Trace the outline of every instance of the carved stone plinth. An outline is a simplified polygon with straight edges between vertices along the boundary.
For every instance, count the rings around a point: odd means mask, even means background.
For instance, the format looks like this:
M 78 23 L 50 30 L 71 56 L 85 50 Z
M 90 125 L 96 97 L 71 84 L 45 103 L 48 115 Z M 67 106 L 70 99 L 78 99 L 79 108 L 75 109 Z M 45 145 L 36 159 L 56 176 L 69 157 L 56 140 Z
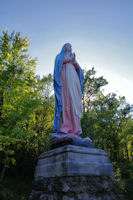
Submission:
M 90 175 L 113 175 L 113 169 L 112 165 L 109 160 L 108 155 L 104 150 L 93 148 L 81 147 L 73 145 L 68 145 L 53 149 L 47 152 L 41 154 L 39 158 L 38 163 L 35 170 L 35 179 L 37 179 L 41 177 L 52 177 L 69 176 Z

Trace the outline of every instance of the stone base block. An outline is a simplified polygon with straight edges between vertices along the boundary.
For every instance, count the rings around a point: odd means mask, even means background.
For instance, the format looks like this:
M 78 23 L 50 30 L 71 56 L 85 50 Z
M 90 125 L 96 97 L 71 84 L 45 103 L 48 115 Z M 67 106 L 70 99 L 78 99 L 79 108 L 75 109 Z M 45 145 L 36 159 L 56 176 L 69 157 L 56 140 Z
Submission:
M 36 167 L 34 176 L 36 181 L 42 177 L 53 177 L 70 176 L 74 176 L 85 175 L 83 176 L 92 175 L 96 175 L 100 176 L 101 175 L 105 175 L 112 176 L 113 174 L 113 167 L 109 160 L 108 154 L 103 150 L 101 149 L 94 148 L 90 148 L 72 145 L 67 145 L 42 153 L 39 157 L 39 159 Z

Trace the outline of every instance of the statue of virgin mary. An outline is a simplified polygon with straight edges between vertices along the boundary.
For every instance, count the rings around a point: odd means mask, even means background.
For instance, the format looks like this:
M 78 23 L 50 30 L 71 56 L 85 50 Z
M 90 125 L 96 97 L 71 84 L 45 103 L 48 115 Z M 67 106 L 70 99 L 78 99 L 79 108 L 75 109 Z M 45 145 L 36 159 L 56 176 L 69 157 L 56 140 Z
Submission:
M 83 87 L 84 77 L 83 72 L 80 66 L 77 62 L 75 57 L 75 53 L 72 53 L 72 45 L 69 43 L 65 43 L 62 48 L 60 53 L 58 54 L 57 55 L 55 59 L 53 80 L 55 97 L 55 109 L 54 118 L 53 129 L 57 132 L 55 133 L 70 134 L 74 134 L 78 136 L 83 133 L 82 132 L 80 120 L 82 116 L 83 107 L 82 103 Z

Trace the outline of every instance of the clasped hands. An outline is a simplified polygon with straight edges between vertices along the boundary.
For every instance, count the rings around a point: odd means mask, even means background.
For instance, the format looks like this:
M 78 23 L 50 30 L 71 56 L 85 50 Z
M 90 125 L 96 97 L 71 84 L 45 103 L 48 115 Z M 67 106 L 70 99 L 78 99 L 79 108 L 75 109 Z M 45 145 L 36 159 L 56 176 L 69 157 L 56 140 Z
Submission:
M 73 54 L 68 58 L 64 59 L 63 63 L 65 64 L 69 62 L 72 62 L 76 70 L 76 72 L 79 68 L 79 66 L 77 62 L 76 61 L 75 57 L 75 53 L 71 53 Z
M 76 58 L 75 53 L 72 53 L 72 56 L 70 56 L 70 60 L 75 63 L 76 63 L 76 61 L 75 56 Z
M 76 70 L 76 71 L 79 70 L 79 66 L 77 62 L 75 56 L 76 58 L 75 53 L 72 53 L 71 59 L 73 63 Z

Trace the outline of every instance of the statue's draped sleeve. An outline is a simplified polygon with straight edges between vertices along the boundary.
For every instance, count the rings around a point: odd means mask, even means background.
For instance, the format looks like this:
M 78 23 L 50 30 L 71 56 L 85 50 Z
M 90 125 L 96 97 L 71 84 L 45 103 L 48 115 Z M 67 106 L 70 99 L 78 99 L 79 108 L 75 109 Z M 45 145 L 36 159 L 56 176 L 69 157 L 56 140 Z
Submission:
M 55 101 L 55 109 L 54 118 L 53 129 L 57 131 L 55 132 L 60 132 L 60 114 L 62 111 L 62 106 L 61 91 L 62 86 L 60 82 L 60 74 L 63 60 L 63 56 L 57 55 L 55 59 L 54 71 L 54 75 L 53 79 L 54 83 Z

